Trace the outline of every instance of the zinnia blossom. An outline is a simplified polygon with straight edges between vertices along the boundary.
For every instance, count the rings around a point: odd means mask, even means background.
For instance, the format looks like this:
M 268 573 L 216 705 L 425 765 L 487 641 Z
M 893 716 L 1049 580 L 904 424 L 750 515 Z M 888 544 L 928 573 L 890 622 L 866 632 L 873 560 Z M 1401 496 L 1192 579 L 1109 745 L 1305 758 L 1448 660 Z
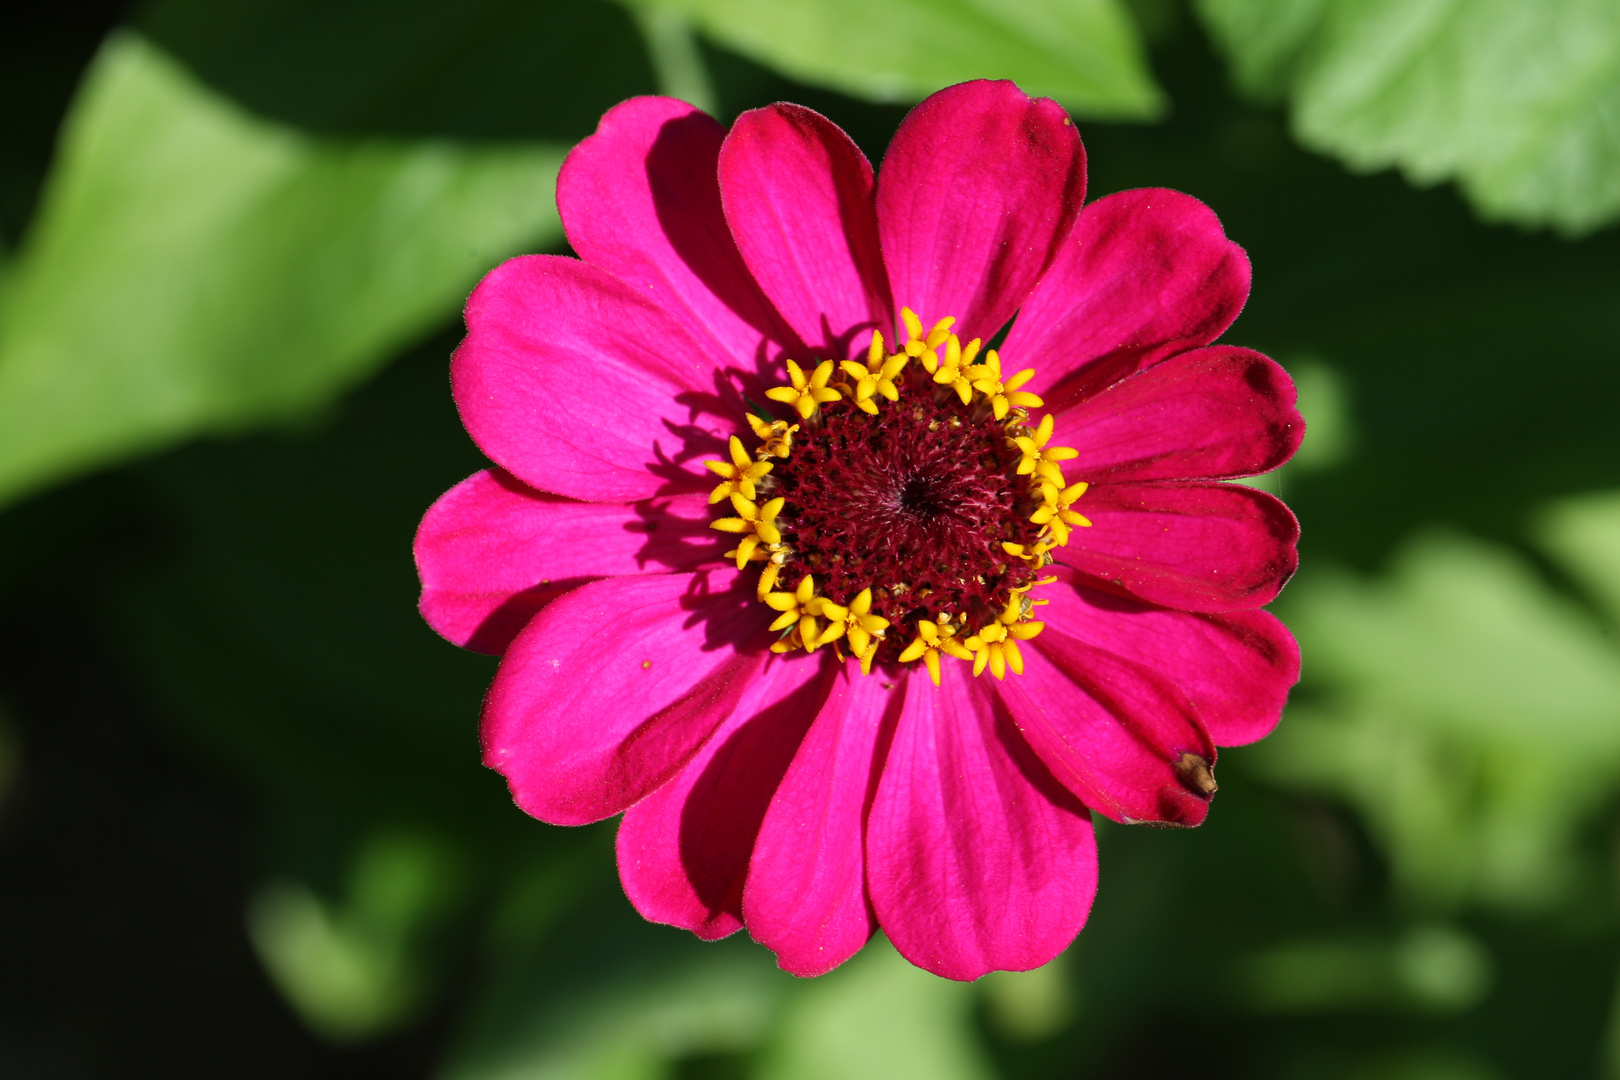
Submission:
M 1288 375 L 1260 353 L 1212 343 L 1235 319 L 1249 292 L 1249 262 L 1204 204 L 1171 190 L 1128 190 L 1083 207 L 1084 155 L 1075 125 L 1056 103 L 982 80 L 935 93 L 906 117 L 876 174 L 844 132 L 813 111 L 783 103 L 743 114 L 729 130 L 680 100 L 641 97 L 614 108 L 565 162 L 556 197 L 574 257 L 517 257 L 491 272 L 471 296 L 451 384 L 466 430 L 496 465 L 453 488 L 429 510 L 415 542 L 425 619 L 453 643 L 504 655 L 482 713 L 483 751 L 525 812 L 550 823 L 581 824 L 624 813 L 616 845 L 624 891 L 645 917 L 715 939 L 745 927 L 797 975 L 822 974 L 846 960 L 880 927 L 912 963 L 956 980 L 1039 966 L 1064 949 L 1085 922 L 1097 884 L 1091 811 L 1122 822 L 1196 826 L 1209 808 L 1217 746 L 1249 743 L 1272 729 L 1299 668 L 1295 642 L 1262 607 L 1295 569 L 1297 522 L 1275 497 L 1225 480 L 1265 472 L 1287 461 L 1304 433 Z

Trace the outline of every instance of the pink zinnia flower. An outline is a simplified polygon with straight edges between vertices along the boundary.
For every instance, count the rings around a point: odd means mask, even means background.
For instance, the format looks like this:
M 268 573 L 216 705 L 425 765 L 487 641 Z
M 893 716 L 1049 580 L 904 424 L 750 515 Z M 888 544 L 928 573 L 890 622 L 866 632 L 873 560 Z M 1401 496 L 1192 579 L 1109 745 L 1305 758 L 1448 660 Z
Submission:
M 1288 460 L 1303 434 L 1289 377 L 1264 355 L 1211 343 L 1236 318 L 1249 290 L 1248 260 L 1201 202 L 1166 189 L 1122 192 L 1085 207 L 1082 142 L 1062 108 L 1003 82 L 974 81 L 933 94 L 904 120 L 877 175 L 846 134 L 816 112 L 784 103 L 743 114 L 729 131 L 682 101 L 642 97 L 612 109 L 563 166 L 557 202 L 577 259 L 537 255 L 505 262 L 473 292 L 451 376 L 465 427 L 498 467 L 469 477 L 430 508 L 416 541 L 424 617 L 451 642 L 505 655 L 483 708 L 484 760 L 507 777 L 518 806 L 543 821 L 578 825 L 624 812 L 617 843 L 623 888 L 644 916 L 715 939 L 745 927 L 794 974 L 822 974 L 855 953 L 879 925 L 912 963 L 953 979 L 1041 965 L 1066 947 L 1085 921 L 1097 883 L 1091 810 L 1121 821 L 1196 826 L 1208 811 L 1217 746 L 1252 742 L 1273 728 L 1299 665 L 1293 638 L 1262 610 L 1296 567 L 1297 522 L 1275 497 L 1221 480 L 1265 472 Z M 1001 349 L 983 347 L 1017 313 Z

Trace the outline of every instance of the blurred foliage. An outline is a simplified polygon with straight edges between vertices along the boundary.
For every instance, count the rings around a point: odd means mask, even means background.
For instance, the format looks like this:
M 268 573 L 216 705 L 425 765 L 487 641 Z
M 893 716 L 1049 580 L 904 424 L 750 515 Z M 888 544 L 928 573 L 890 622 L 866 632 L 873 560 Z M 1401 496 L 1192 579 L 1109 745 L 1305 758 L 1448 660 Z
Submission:
M 1228 0 L 1197 0 L 1200 11 L 1232 63 L 1237 84 L 1262 100 L 1289 100 L 1296 133 L 1304 144 L 1337 155 L 1356 169 L 1371 171 L 1397 165 L 1417 185 L 1457 179 L 1474 204 L 1490 219 L 1556 227 L 1575 235 L 1620 218 L 1620 8 L 1608 0 Z
M 0 500 L 114 458 L 200 432 L 227 431 L 296 414 L 355 384 L 396 349 L 442 319 L 490 263 L 525 243 L 558 235 L 555 209 L 534 194 L 555 180 L 561 148 L 464 149 L 446 145 L 326 144 L 255 121 L 202 89 L 165 56 L 132 35 L 111 39 L 86 77 L 38 217 L 0 292 Z
M 1620 399 L 1620 236 L 1580 240 L 1482 224 L 1451 187 L 1415 191 L 1395 175 L 1353 176 L 1289 136 L 1364 169 L 1396 165 L 1420 185 L 1451 177 L 1486 217 L 1584 231 L 1612 216 L 1612 16 L 1603 4 L 1216 0 L 1097 3 L 588 3 L 160 0 L 132 12 L 67 6 L 2 35 L 0 225 L 17 248 L 0 290 L 0 579 L 0 1076 L 398 1076 L 459 1080 L 881 1077 L 1229 1077 L 1427 1080 L 1620 1076 L 1616 818 L 1620 805 L 1620 473 L 1613 402 Z M 952 985 L 908 967 L 880 938 L 849 965 L 810 983 L 786 977 L 743 935 L 715 945 L 639 920 L 614 879 L 611 823 L 567 831 L 530 822 L 478 760 L 476 709 L 494 662 L 444 645 L 416 618 L 409 536 L 431 499 L 482 464 L 456 420 L 444 377 L 459 296 L 504 254 L 560 245 L 550 190 L 560 155 L 613 101 L 660 86 L 730 117 L 779 98 L 824 110 L 877 160 L 909 100 L 976 73 L 1012 77 L 1090 117 L 1163 117 L 1156 125 L 1084 123 L 1093 193 L 1162 184 L 1205 198 L 1254 258 L 1256 293 L 1230 338 L 1274 353 L 1295 373 L 1310 431 L 1296 461 L 1256 483 L 1281 491 L 1305 522 L 1305 569 L 1278 605 L 1305 647 L 1306 680 L 1275 737 L 1222 755 L 1222 791 L 1208 826 L 1185 834 L 1101 827 L 1102 886 L 1089 928 L 1047 969 Z
M 764 1080 L 818 1080 L 825 1077 L 878 1080 L 899 1076 L 924 1076 L 941 1080 L 987 1080 L 993 1073 L 971 1034 L 970 1019 L 974 1003 L 973 988 L 928 975 L 905 961 L 880 937 L 850 963 L 804 989 L 784 1012 L 754 1074 Z
M 1533 569 L 1511 553 L 1457 537 L 1427 536 L 1401 551 L 1389 576 L 1373 585 L 1344 576 L 1325 576 L 1294 592 L 1284 610 L 1314 665 L 1314 678 L 1335 686 L 1333 715 L 1298 708 L 1283 729 L 1254 752 L 1269 775 L 1346 797 L 1358 806 L 1389 854 L 1395 887 L 1417 907 L 1449 911 L 1467 900 L 1507 907 L 1544 907 L 1567 899 L 1582 868 L 1573 860 L 1574 833 L 1620 784 L 1620 652 L 1599 623 L 1576 605 L 1548 590 Z M 1620 529 L 1609 533 L 1601 556 L 1609 573 L 1620 572 Z
M 1014 4 L 981 0 L 777 0 L 765 6 L 742 0 L 627 0 L 642 9 L 685 16 L 721 44 L 798 80 L 881 101 L 915 101 L 951 83 L 982 77 L 1014 79 L 1026 92 L 1054 97 L 1080 117 L 1147 119 L 1162 114 L 1165 102 L 1146 67 L 1136 30 L 1119 0 L 1023 0 Z
M 308 886 L 290 880 L 270 884 L 255 899 L 249 913 L 249 929 L 268 970 L 287 997 L 316 1029 L 336 1040 L 362 1039 L 397 1025 L 421 1005 L 429 975 L 420 968 L 419 939 L 454 906 L 459 875 L 457 850 L 423 835 L 385 834 L 372 837 L 356 855 L 342 907 L 329 904 Z

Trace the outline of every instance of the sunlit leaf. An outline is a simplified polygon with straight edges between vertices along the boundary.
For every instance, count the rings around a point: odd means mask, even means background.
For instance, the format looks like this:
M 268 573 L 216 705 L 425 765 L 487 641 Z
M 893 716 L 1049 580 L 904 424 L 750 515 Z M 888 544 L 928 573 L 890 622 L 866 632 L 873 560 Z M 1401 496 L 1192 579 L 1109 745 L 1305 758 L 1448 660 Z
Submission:
M 474 150 L 443 143 L 324 143 L 255 119 L 206 90 L 142 39 L 125 35 L 110 42 L 97 60 L 73 110 L 40 216 L 10 271 L 0 303 L 0 500 L 115 459 L 201 432 L 231 431 L 308 409 L 363 379 L 394 350 L 450 314 L 480 274 L 503 255 L 548 242 L 559 233 L 551 192 L 562 150 L 539 145 Z
M 1198 8 L 1234 68 L 1240 86 L 1266 97 L 1287 97 L 1299 139 L 1363 171 L 1397 166 L 1416 184 L 1456 180 L 1485 217 L 1583 232 L 1620 217 L 1620 8 L 1606 0 L 1222 0 L 1198 0 Z
M 1613 620 L 1620 621 L 1620 492 L 1605 492 L 1562 501 L 1550 507 L 1543 518 L 1540 531 L 1541 543 L 1587 587 Z
M 1014 79 L 1028 93 L 1052 96 L 1082 116 L 1147 120 L 1163 113 L 1165 101 L 1147 68 L 1140 42 L 1122 4 L 1112 0 L 774 0 L 767 5 L 740 0 L 627 0 L 637 6 L 673 10 L 688 16 L 716 41 L 799 80 L 882 101 L 911 101 L 954 82 L 983 77 Z

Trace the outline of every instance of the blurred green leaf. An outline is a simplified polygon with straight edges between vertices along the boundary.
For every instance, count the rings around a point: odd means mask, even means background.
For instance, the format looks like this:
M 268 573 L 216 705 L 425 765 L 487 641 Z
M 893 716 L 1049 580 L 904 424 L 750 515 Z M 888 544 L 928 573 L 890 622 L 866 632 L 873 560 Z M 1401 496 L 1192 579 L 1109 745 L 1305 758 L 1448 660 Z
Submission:
M 445 1080 L 628 1080 L 666 1076 L 673 1062 L 693 1054 L 746 1050 L 763 1038 L 784 988 L 764 957 L 746 955 L 738 942 L 660 969 L 622 972 L 623 977 L 601 986 L 582 985 L 577 972 L 558 972 L 559 982 L 576 982 L 566 1001 L 558 997 L 543 998 L 499 1039 L 487 1039 L 452 1059 L 443 1073 Z
M 518 248 L 551 242 L 559 233 L 551 192 L 562 150 L 541 145 L 473 150 L 442 143 L 323 143 L 254 119 L 209 92 L 141 38 L 125 35 L 108 42 L 86 80 L 69 121 L 44 206 L 0 293 L 0 501 L 120 457 L 201 432 L 230 431 L 292 415 L 329 399 L 373 372 L 389 353 L 443 319 L 487 267 Z
M 1487 219 L 1553 226 L 1569 234 L 1587 232 L 1620 217 L 1620 10 L 1609 0 L 1205 0 L 1197 8 L 1230 60 L 1239 85 L 1262 98 L 1288 98 L 1300 141 L 1364 171 L 1398 166 L 1413 183 L 1427 185 L 1454 178 Z
M 695 1055 L 746 1052 L 759 1045 L 778 1016 L 784 996 L 795 990 L 795 979 L 775 968 L 769 953 L 740 935 L 720 942 L 703 942 L 682 930 L 646 923 L 627 902 L 613 873 L 612 826 L 606 823 L 588 830 L 601 843 L 569 860 L 540 863 L 509 888 L 491 928 L 486 976 L 463 1033 L 439 1073 L 443 1080 L 653 1080 L 669 1076 L 677 1060 Z
M 912 966 L 880 935 L 844 966 L 810 984 L 788 1004 L 755 1075 L 760 1080 L 954 1080 L 984 1080 L 991 1075 L 972 1025 L 973 986 L 939 978 Z
M 658 79 L 660 93 L 684 100 L 713 115 L 721 114 L 720 102 L 703 56 L 702 48 L 689 20 L 678 9 L 650 6 L 637 7 L 636 14 Z
M 1605 609 L 1611 620 L 1620 623 L 1620 492 L 1607 492 L 1560 501 L 1547 509 L 1538 529 L 1540 543 L 1571 571 Z
M 1445 1013 L 1466 1011 L 1479 1003 L 1489 990 L 1493 976 L 1492 959 L 1479 942 L 1455 928 L 1443 925 L 1416 926 L 1394 939 L 1367 936 L 1297 940 L 1276 945 L 1246 957 L 1240 967 L 1239 984 L 1249 1004 L 1262 1012 L 1295 1013 L 1373 1008 L 1412 1009 Z
M 1304 357 L 1287 365 L 1298 391 L 1298 407 L 1306 422 L 1305 438 L 1298 451 L 1287 467 L 1291 471 L 1312 471 L 1334 467 L 1347 461 L 1354 453 L 1356 438 L 1345 379 L 1337 368 L 1315 357 Z
M 983 992 L 987 1020 L 1000 1037 L 1015 1041 L 1039 1041 L 1053 1036 L 1073 1020 L 1078 1010 L 1077 996 L 1070 972 L 1070 954 L 1066 952 L 1039 968 L 1020 972 L 992 971 L 977 983 Z
M 689 18 L 716 41 L 798 80 L 881 101 L 913 101 L 954 82 L 983 77 L 1014 79 L 1026 92 L 1054 97 L 1081 117 L 1150 120 L 1165 112 L 1165 100 L 1149 72 L 1134 26 L 1118 0 L 776 0 L 768 5 L 739 0 L 625 0 L 637 7 L 677 12 Z
M 1286 611 L 1310 664 L 1311 677 L 1335 691 L 1327 709 L 1294 708 L 1276 734 L 1253 751 L 1253 760 L 1276 779 L 1348 798 L 1359 808 L 1389 856 L 1398 887 L 1420 905 L 1445 908 L 1470 899 L 1511 907 L 1542 906 L 1565 897 L 1576 873 L 1570 850 L 1576 828 L 1609 795 L 1620 772 L 1620 654 L 1586 614 L 1543 584 L 1524 561 L 1501 549 L 1453 536 L 1429 536 L 1407 546 L 1386 581 L 1372 583 L 1345 576 L 1306 576 L 1290 590 Z
M 305 885 L 289 881 L 278 882 L 261 891 L 249 912 L 249 927 L 256 949 L 281 991 L 315 1030 L 337 1042 L 357 1041 L 376 1036 L 407 1021 L 424 1002 L 430 986 L 431 968 L 423 953 L 424 940 L 456 905 L 465 878 L 456 849 L 445 842 L 422 834 L 398 834 L 374 836 L 358 853 L 342 904 L 331 904 Z

